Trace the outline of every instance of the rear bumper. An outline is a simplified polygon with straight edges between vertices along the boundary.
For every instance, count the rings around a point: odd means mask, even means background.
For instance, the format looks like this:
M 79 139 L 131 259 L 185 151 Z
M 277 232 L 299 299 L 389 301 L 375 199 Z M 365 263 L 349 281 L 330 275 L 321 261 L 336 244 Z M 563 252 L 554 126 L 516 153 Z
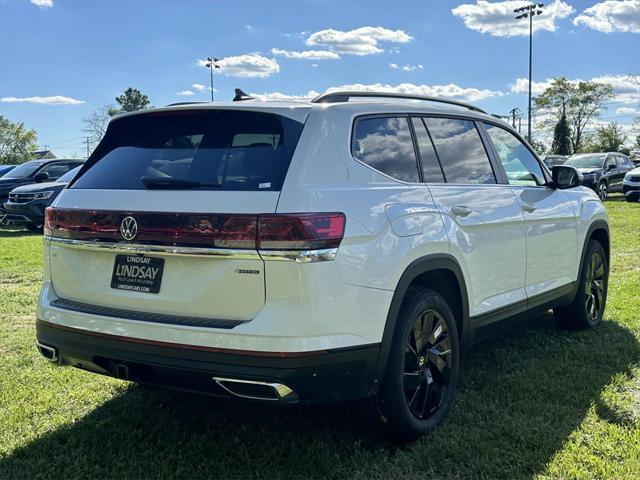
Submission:
M 37 343 L 55 350 L 55 360 L 57 364 L 68 365 L 101 374 L 122 377 L 125 371 L 128 380 L 217 395 L 231 395 L 214 378 L 235 379 L 245 381 L 284 385 L 293 391 L 285 400 L 307 403 L 319 403 L 361 398 L 377 393 L 376 369 L 380 350 L 380 344 L 328 350 L 321 352 L 281 353 L 272 352 L 263 355 L 259 352 L 229 353 L 222 351 L 115 336 L 61 326 L 37 320 Z

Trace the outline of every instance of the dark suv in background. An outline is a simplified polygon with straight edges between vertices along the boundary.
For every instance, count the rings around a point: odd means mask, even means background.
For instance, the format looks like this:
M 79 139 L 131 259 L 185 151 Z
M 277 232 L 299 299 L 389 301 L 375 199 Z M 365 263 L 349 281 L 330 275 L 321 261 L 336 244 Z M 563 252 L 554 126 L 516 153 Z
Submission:
M 56 180 L 70 170 L 82 164 L 85 160 L 75 159 L 48 159 L 44 160 L 34 160 L 26 162 L 17 166 L 0 178 L 0 205 L 7 200 L 10 192 L 16 187 L 29 184 L 46 182 Z
M 68 183 L 72 181 L 82 166 L 79 165 L 66 173 L 53 182 L 48 182 L 25 185 L 13 189 L 9 194 L 9 200 L 2 205 L 4 218 L 0 218 L 0 224 L 7 225 L 21 225 L 32 231 L 40 231 L 44 222 L 45 209 L 50 206 L 59 194 Z
M 612 152 L 614 153 L 585 153 L 573 155 L 563 164 L 577 168 L 583 175 L 583 185 L 592 189 L 597 193 L 601 200 L 605 200 L 610 192 L 622 192 L 622 184 L 626 173 L 634 168 L 633 163 L 624 154 Z

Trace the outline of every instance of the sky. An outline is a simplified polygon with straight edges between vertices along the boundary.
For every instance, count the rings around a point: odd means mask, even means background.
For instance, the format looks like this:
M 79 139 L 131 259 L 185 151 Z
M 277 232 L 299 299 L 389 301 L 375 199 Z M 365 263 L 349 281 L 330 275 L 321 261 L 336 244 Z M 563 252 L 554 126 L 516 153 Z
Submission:
M 528 20 L 514 20 L 513 8 L 528 4 L 523 1 L 374 0 L 360 1 L 337 0 L 225 1 L 189 0 L 0 0 L 0 114 L 37 131 L 39 146 L 51 148 L 57 156 L 86 156 L 83 119 L 99 108 L 109 104 L 129 86 L 139 88 L 156 107 L 179 101 L 206 101 L 210 99 L 210 72 L 203 64 L 207 56 L 218 57 L 220 67 L 214 76 L 215 100 L 230 100 L 236 87 L 265 98 L 308 97 L 337 87 L 441 95 L 472 102 L 492 113 L 505 115 L 516 106 L 526 115 L 528 79 Z M 632 123 L 640 108 L 640 0 L 547 0 L 542 14 L 533 18 L 533 92 L 540 93 L 552 78 L 562 76 L 574 80 L 596 80 L 613 85 L 616 96 L 601 117 L 601 122 L 616 121 L 625 125 L 625 131 L 635 136 Z

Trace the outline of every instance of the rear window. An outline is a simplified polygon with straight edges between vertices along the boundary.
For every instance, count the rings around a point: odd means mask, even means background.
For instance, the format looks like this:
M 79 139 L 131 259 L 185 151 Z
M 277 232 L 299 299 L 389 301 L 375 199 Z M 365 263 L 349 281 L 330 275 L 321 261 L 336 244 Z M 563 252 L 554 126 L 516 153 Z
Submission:
M 227 110 L 201 111 L 160 112 L 122 118 L 111 123 L 105 137 L 87 163 L 89 169 L 70 187 L 78 189 L 116 189 L 139 190 L 161 185 L 165 189 L 200 189 L 262 191 L 280 190 L 304 124 L 285 117 L 268 113 Z

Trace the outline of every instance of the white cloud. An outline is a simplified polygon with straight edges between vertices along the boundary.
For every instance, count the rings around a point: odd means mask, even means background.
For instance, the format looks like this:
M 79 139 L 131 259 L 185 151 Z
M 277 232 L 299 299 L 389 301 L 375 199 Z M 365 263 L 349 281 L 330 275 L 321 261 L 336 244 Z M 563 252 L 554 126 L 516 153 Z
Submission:
M 389 63 L 388 66 L 392 69 L 397 70 L 399 68 L 398 64 L 394 63 Z
M 573 25 L 579 25 L 581 24 L 587 27 L 605 33 L 616 32 L 627 32 L 640 33 L 640 1 L 636 0 L 608 0 L 597 3 L 586 9 L 579 15 L 573 19 Z
M 294 100 L 309 100 L 319 95 L 319 93 L 312 90 L 305 94 L 299 95 L 292 95 L 286 94 L 279 92 L 272 92 L 259 94 L 257 93 L 251 93 L 250 96 L 254 97 L 260 100 L 283 100 L 287 101 Z
M 56 95 L 56 96 L 15 97 L 4 97 L 0 98 L 0 102 L 5 103 L 27 103 L 49 105 L 77 105 L 85 103 L 84 101 L 75 99 L 70 97 Z
M 320 66 L 317 64 L 313 64 L 310 66 L 315 67 L 313 68 Z
M 640 103 L 640 87 L 632 76 L 628 75 L 604 75 L 591 78 L 590 81 L 608 84 L 612 86 L 614 95 L 612 101 L 615 102 L 630 104 L 636 104 Z M 517 78 L 514 84 L 510 84 L 510 92 L 515 93 L 527 94 L 528 90 L 528 80 L 525 78 Z M 536 82 L 532 81 L 532 95 L 538 95 L 551 85 L 553 79 L 547 79 L 544 81 Z M 569 79 L 570 82 L 576 83 L 585 80 L 581 79 Z
M 53 0 L 30 0 L 30 3 L 37 6 L 41 8 L 48 8 L 53 7 Z
M 524 36 L 529 35 L 529 23 L 527 19 L 515 20 L 514 9 L 530 4 L 530 2 L 521 0 L 514 0 L 495 2 L 489 2 L 485 0 L 477 0 L 476 4 L 462 4 L 452 9 L 453 15 L 462 18 L 467 28 L 499 37 Z M 566 17 L 574 12 L 574 8 L 562 0 L 555 0 L 543 8 L 543 13 L 533 19 L 533 32 L 542 30 L 555 31 L 557 21 Z
M 640 111 L 635 108 L 631 107 L 618 107 L 615 111 L 616 114 L 633 114 L 640 113 Z
M 439 85 L 433 85 L 406 83 L 399 84 L 394 86 L 387 84 L 375 83 L 377 84 L 351 84 L 328 88 L 326 92 L 342 91 L 347 90 L 354 91 L 376 91 L 433 96 L 439 96 L 462 99 L 470 101 L 477 101 L 492 97 L 502 96 L 504 92 L 486 89 L 470 88 L 462 87 L 455 84 Z
M 213 90 L 215 92 L 219 91 L 215 88 L 211 89 L 213 88 L 207 86 L 203 84 L 197 83 L 195 83 L 190 86 L 193 88 L 193 89 L 199 92 L 201 92 L 205 90 L 209 91 Z
M 183 96 L 193 96 L 194 94 L 194 92 L 190 90 L 184 90 L 176 93 L 178 94 L 176 95 Z
M 237 56 L 226 57 L 217 62 L 221 69 L 214 70 L 217 73 L 223 73 L 228 76 L 235 77 L 244 77 L 265 78 L 279 72 L 279 65 L 275 59 L 270 59 L 256 53 Z M 198 65 L 202 66 L 206 66 L 207 60 L 198 60 Z
M 436 96 L 440 96 L 465 100 L 470 101 L 477 101 L 482 99 L 504 95 L 503 92 L 485 89 L 469 88 L 461 87 L 455 84 L 441 85 L 418 85 L 410 83 L 403 83 L 395 86 L 387 84 L 375 83 L 377 84 L 348 84 L 327 88 L 324 93 L 328 93 L 340 91 L 367 91 L 401 93 L 419 95 Z M 297 95 L 291 95 L 278 92 L 264 93 L 260 94 L 254 93 L 250 95 L 263 100 L 309 100 L 320 94 L 319 92 L 311 90 L 305 94 Z
M 292 51 L 275 48 L 271 48 L 271 52 L 273 55 L 296 59 L 317 60 L 321 60 L 338 59 L 341 57 L 336 52 L 321 50 L 296 51 Z
M 306 40 L 307 46 L 322 46 L 340 54 L 367 55 L 383 52 L 384 50 L 380 46 L 381 43 L 406 43 L 412 40 L 412 37 L 402 30 L 392 30 L 379 26 L 375 27 L 367 26 L 348 31 L 343 31 L 331 29 L 326 29 L 312 33 Z
M 514 84 L 510 84 L 510 91 L 513 93 L 521 93 L 523 94 L 528 93 L 528 88 L 529 82 L 527 78 L 517 78 Z M 545 89 L 551 85 L 552 79 L 548 79 L 540 82 L 532 81 L 532 95 L 539 95 L 543 93 Z
M 422 64 L 414 65 L 407 65 L 409 64 L 402 66 L 402 70 L 410 72 L 410 71 L 421 70 L 423 69 L 423 65 Z
M 630 75 L 604 75 L 602 76 L 592 78 L 591 81 L 608 84 L 612 86 L 614 91 L 614 97 L 612 101 L 628 104 L 640 104 L 640 86 L 635 78 Z

